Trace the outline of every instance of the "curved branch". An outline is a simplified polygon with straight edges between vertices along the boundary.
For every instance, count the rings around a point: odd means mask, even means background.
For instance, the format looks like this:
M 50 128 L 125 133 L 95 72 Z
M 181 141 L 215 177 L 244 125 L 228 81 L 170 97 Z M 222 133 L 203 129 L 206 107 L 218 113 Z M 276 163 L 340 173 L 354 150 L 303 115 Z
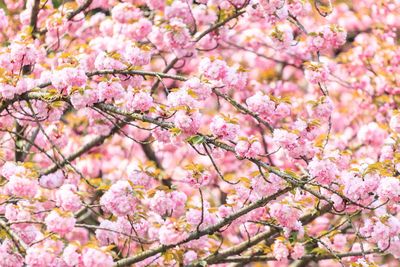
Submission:
M 158 254 L 166 251 L 177 246 L 199 238 L 205 235 L 210 235 L 216 232 L 223 227 L 231 223 L 235 220 L 244 215 L 257 208 L 264 206 L 271 201 L 275 199 L 281 195 L 286 193 L 290 191 L 294 187 L 287 187 L 268 197 L 263 198 L 247 206 L 228 216 L 216 224 L 208 227 L 202 230 L 197 231 L 193 232 L 184 240 L 178 243 L 171 245 L 162 245 L 131 257 L 126 258 L 118 261 L 114 266 L 116 267 L 127 266 L 141 261 L 145 259 Z
M 364 251 L 360 251 L 344 253 L 340 253 L 333 255 L 328 255 L 330 254 L 323 255 L 309 254 L 304 256 L 297 260 L 305 260 L 318 261 L 330 259 L 335 259 L 339 258 L 341 259 L 349 257 L 362 256 L 370 254 L 380 253 L 381 252 L 378 248 L 374 250 Z M 278 260 L 274 257 L 262 255 L 258 256 L 235 256 L 224 259 L 222 259 L 215 263 L 240 263 L 261 262 L 272 261 L 276 261 Z
M 94 0 L 86 0 L 84 3 L 75 10 L 68 14 L 67 17 L 68 20 L 71 20 L 77 15 L 81 12 L 85 10 L 90 6 L 93 1 Z

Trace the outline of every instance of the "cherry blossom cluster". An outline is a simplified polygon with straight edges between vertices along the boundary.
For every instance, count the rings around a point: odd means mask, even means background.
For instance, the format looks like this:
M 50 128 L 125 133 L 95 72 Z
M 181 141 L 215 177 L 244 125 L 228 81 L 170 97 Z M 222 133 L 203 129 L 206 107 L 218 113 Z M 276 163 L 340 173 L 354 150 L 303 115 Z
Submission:
M 126 1 L 104 0 L 51 1 L 39 0 L 3 0 L 0 4 L 0 267 L 20 267 L 223 266 L 260 264 L 264 266 L 398 266 L 400 261 L 400 26 L 400 2 L 385 0 L 332 1 L 328 0 L 134 0 Z

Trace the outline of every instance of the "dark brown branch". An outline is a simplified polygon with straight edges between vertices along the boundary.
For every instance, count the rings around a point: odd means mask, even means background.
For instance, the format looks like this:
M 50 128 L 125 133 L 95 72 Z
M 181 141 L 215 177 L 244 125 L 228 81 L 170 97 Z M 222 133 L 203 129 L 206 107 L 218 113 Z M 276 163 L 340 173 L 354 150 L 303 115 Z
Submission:
M 38 14 L 40 10 L 39 5 L 40 7 L 40 0 L 35 0 L 32 9 L 30 20 L 30 25 L 32 29 L 32 36 L 37 30 L 37 26 Z
M 327 255 L 320 255 L 312 254 L 306 255 L 300 258 L 299 260 L 319 261 L 323 260 L 340 258 L 341 259 L 349 257 L 360 256 L 371 254 L 380 253 L 380 250 L 376 249 L 377 250 L 371 250 L 362 252 L 362 251 L 344 253 L 340 253 L 333 255 L 325 254 Z M 222 259 L 215 263 L 243 263 L 258 262 L 274 261 L 278 260 L 274 257 L 262 255 L 258 256 L 234 256 L 224 259 Z
M 157 157 L 153 149 L 152 148 L 150 143 L 141 143 L 141 146 L 144 153 L 148 159 L 149 160 L 154 162 L 157 168 L 163 170 L 163 167 L 160 161 Z M 171 180 L 169 179 L 162 179 L 162 184 L 168 187 L 171 187 L 172 185 Z
M 63 167 L 77 158 L 81 156 L 87 152 L 91 149 L 102 144 L 108 138 L 114 134 L 122 127 L 125 125 L 125 122 L 121 122 L 111 129 L 110 131 L 111 132 L 106 135 L 101 135 L 92 139 L 84 145 L 78 150 L 74 153 L 66 157 L 66 160 L 64 160 L 58 163 L 58 165 L 53 165 L 46 169 L 40 176 L 45 175 L 56 172 L 60 167 Z
M 86 0 L 84 3 L 75 10 L 68 14 L 67 17 L 68 20 L 71 20 L 77 15 L 81 12 L 86 10 L 91 4 L 94 1 L 92 0 Z
M 16 246 L 19 252 L 23 255 L 25 255 L 25 253 L 28 247 L 24 242 L 24 241 L 20 239 L 16 233 L 11 229 L 9 227 L 6 222 L 0 219 L 0 227 L 4 229 L 8 236 L 9 236 Z
M 15 121 L 15 130 L 16 134 L 15 139 L 15 161 L 18 162 L 22 162 L 24 153 L 23 150 L 22 138 L 20 137 L 24 137 L 24 127 L 21 126 L 18 122 L 19 121 Z
M 268 197 L 263 198 L 247 206 L 228 216 L 216 224 L 208 227 L 202 230 L 192 232 L 189 237 L 182 241 L 176 244 L 170 245 L 162 245 L 153 249 L 148 250 L 139 254 L 120 260 L 114 265 L 115 267 L 128 266 L 135 263 L 139 262 L 145 259 L 166 251 L 174 247 L 188 242 L 194 240 L 198 239 L 205 235 L 210 235 L 216 232 L 226 225 L 228 225 L 235 220 L 244 215 L 257 208 L 264 206 L 271 201 L 275 199 L 279 196 L 288 192 L 293 189 L 291 187 L 287 187 Z

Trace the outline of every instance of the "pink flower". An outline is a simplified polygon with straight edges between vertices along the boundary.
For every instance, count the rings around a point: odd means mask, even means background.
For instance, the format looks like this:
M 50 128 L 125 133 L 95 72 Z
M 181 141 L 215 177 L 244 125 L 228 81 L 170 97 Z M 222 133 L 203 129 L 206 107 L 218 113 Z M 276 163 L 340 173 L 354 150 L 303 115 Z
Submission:
M 396 236 L 391 239 L 390 247 L 388 248 L 388 252 L 392 254 L 396 259 L 400 259 L 400 237 Z
M 154 180 L 149 174 L 144 171 L 138 171 L 135 166 L 130 165 L 127 169 L 128 179 L 135 185 L 143 186 L 146 190 L 150 189 L 154 184 Z
M 149 7 L 150 8 L 154 10 L 163 10 L 165 6 L 165 1 L 163 0 L 146 0 L 147 7 L 148 5 Z
M 100 200 L 100 204 L 108 211 L 112 213 L 117 216 L 123 216 L 134 213 L 136 209 L 137 200 L 131 187 L 128 181 L 120 180 L 113 184 L 109 190 L 102 196 Z
M 143 16 L 142 12 L 139 8 L 135 6 L 130 3 L 119 3 L 113 7 L 111 14 L 113 19 L 118 22 L 121 23 L 130 23 L 141 18 Z
M 273 245 L 273 254 L 274 256 L 278 261 L 287 260 L 287 259 L 289 255 L 289 250 L 285 244 L 282 241 L 276 240 Z
M 126 67 L 122 62 L 118 60 L 108 56 L 105 52 L 100 52 L 97 56 L 95 60 L 94 65 L 96 69 L 101 70 L 122 69 Z
M 116 82 L 100 82 L 98 85 L 99 96 L 99 100 L 102 101 L 115 99 L 114 100 L 122 99 L 126 93 L 125 90 L 120 83 Z
M 272 218 L 273 218 L 277 220 L 279 224 L 292 230 L 299 230 L 301 226 L 301 222 L 299 221 L 298 220 L 300 216 L 300 212 L 298 209 L 291 207 L 290 206 L 278 203 L 274 203 L 270 206 L 270 210 L 269 212 Z
M 314 116 L 321 119 L 327 119 L 332 114 L 333 108 L 333 104 L 332 100 L 328 97 L 327 97 L 322 101 L 324 102 L 320 103 L 314 108 L 313 113 Z
M 382 145 L 387 135 L 387 132 L 383 129 L 375 122 L 371 122 L 370 124 L 364 125 L 360 128 L 358 132 L 357 137 L 363 144 L 370 145 L 376 147 L 378 147 Z
M 30 267 L 37 267 L 52 266 L 52 264 L 55 260 L 56 256 L 50 252 L 50 250 L 43 249 L 42 247 L 36 246 L 32 246 L 27 249 L 25 259 L 25 263 Z
M 168 193 L 164 191 L 158 190 L 155 194 L 150 200 L 150 208 L 157 213 L 162 216 L 171 216 L 178 217 L 184 214 L 185 208 L 185 204 L 187 200 L 187 196 L 182 192 L 175 191 Z
M 321 50 L 323 49 L 325 44 L 325 40 L 322 36 L 318 35 L 314 36 L 309 37 L 311 38 L 311 44 L 310 44 L 314 49 L 312 50 Z
M 3 83 L 0 83 L 0 91 L 1 97 L 7 99 L 11 99 L 15 96 L 16 92 L 15 87 L 11 85 Z
M 291 113 L 291 108 L 289 104 L 285 103 L 280 103 L 276 108 L 274 112 L 274 116 L 279 119 L 280 118 L 284 118 L 288 117 Z M 266 117 L 265 115 L 264 117 Z
M 332 47 L 337 48 L 343 45 L 346 41 L 347 34 L 345 30 L 342 28 L 336 25 L 330 25 L 323 28 L 322 32 L 323 36 L 326 42 L 328 42 Z
M 5 32 L 8 26 L 8 19 L 3 9 L 0 9 L 0 31 Z
M 276 26 L 270 36 L 271 36 L 272 41 L 272 45 L 275 49 L 280 50 L 288 48 L 292 43 L 294 39 L 293 32 L 293 31 L 290 26 L 284 24 L 280 26 Z
M 400 183 L 399 179 L 392 177 L 386 177 L 380 180 L 379 186 L 377 190 L 377 193 L 382 200 L 384 201 L 388 200 L 395 201 L 395 202 L 400 200 Z
M 183 57 L 192 52 L 194 45 L 191 40 L 191 36 L 186 24 L 185 24 L 180 20 L 174 18 L 170 20 L 170 25 L 169 30 L 165 34 L 165 41 L 170 47 L 178 57 Z
M 193 77 L 184 82 L 185 83 L 181 87 L 187 90 L 190 90 L 195 93 L 197 98 L 200 100 L 204 100 L 208 98 L 211 94 L 211 89 L 209 85 L 201 82 L 197 77 Z
M 344 249 L 346 245 L 347 241 L 347 239 L 346 235 L 342 234 L 336 234 L 333 241 L 334 248 L 339 251 Z
M 0 174 L 6 178 L 7 179 L 14 175 L 22 174 L 25 172 L 25 168 L 22 166 L 18 166 L 15 162 L 7 161 L 1 168 L 1 172 Z
M 127 61 L 130 64 L 134 66 L 142 66 L 146 65 L 150 63 L 151 56 L 151 52 L 150 51 L 146 51 L 135 46 L 128 46 L 125 50 L 124 57 Z
M 174 91 L 168 94 L 168 104 L 174 107 L 183 106 L 194 107 L 196 104 L 196 102 L 194 98 L 190 95 L 186 87 L 176 91 Z
M 98 102 L 98 95 L 96 90 L 93 90 L 87 89 L 82 92 L 79 91 L 72 94 L 70 98 L 71 100 L 71 102 L 75 109 L 79 109 L 90 106 L 97 102 Z
M 172 5 L 167 6 L 165 9 L 165 16 L 167 19 L 178 18 L 182 20 L 185 24 L 189 24 L 193 23 L 193 19 L 191 13 L 192 12 L 186 2 L 180 1 L 176 1 L 172 2 Z
M 197 258 L 198 257 L 196 252 L 192 250 L 187 251 L 184 255 L 184 264 L 187 265 L 196 260 Z
M 76 220 L 73 216 L 64 216 L 60 215 L 57 211 L 51 211 L 47 216 L 45 219 L 45 223 L 48 231 L 50 231 L 59 234 L 63 236 L 73 230 L 74 226 L 75 226 Z
M 140 18 L 137 22 L 130 24 L 126 24 L 123 28 L 125 31 L 126 36 L 131 38 L 136 41 L 140 41 L 144 39 L 151 33 L 153 25 L 152 24 L 148 19 L 144 18 Z
M 117 242 L 118 234 L 114 231 L 117 231 L 117 227 L 116 222 L 114 222 L 107 220 L 103 220 L 100 224 L 98 229 L 95 230 L 96 237 L 99 241 L 101 245 L 108 245 L 112 243 Z
M 228 70 L 229 67 L 227 65 L 225 61 L 220 60 L 216 60 L 212 61 L 208 58 L 203 58 L 205 59 L 202 59 L 199 65 L 199 71 L 204 74 L 206 78 L 214 80 L 221 80 L 225 78 L 227 74 Z
M 279 144 L 281 146 L 289 150 L 291 150 L 297 147 L 298 145 L 298 140 L 297 142 L 298 137 L 297 135 L 293 133 L 289 133 L 288 131 L 280 129 L 275 129 L 273 133 L 273 140 Z
M 4 240 L 0 247 L 0 266 L 5 267 L 22 267 L 24 263 L 24 260 L 22 256 L 15 251 L 13 251 L 13 247 L 14 245 L 11 240 Z
M 88 229 L 75 227 L 70 233 L 66 234 L 65 238 L 70 242 L 75 241 L 79 242 L 81 244 L 86 244 L 89 240 L 89 234 Z
M 205 171 L 201 173 L 192 172 L 188 172 L 188 174 L 185 179 L 185 183 L 186 181 L 187 183 L 195 188 L 200 188 L 201 186 L 205 186 L 210 184 L 213 180 L 211 179 L 213 178 L 209 172 L 207 171 Z
M 78 248 L 77 246 L 70 244 L 64 250 L 62 256 L 62 258 L 68 266 L 78 266 L 81 261 L 81 254 L 77 252 Z
M 74 87 L 82 87 L 86 84 L 87 80 L 88 79 L 84 70 L 77 68 L 67 67 L 60 70 L 58 70 L 54 71 L 51 77 L 51 82 L 54 87 L 60 91 L 61 91 L 67 88 Z
M 305 250 L 304 246 L 300 243 L 296 243 L 291 253 L 291 259 L 292 257 L 295 261 L 296 260 L 300 258 L 305 255 Z
M 76 190 L 75 186 L 66 184 L 67 185 L 63 185 L 58 191 L 57 189 L 55 197 L 56 199 L 56 205 L 60 207 L 66 211 L 76 212 L 77 211 L 81 208 L 82 204 L 81 200 L 77 194 L 76 195 Z
M 183 231 L 178 229 L 176 225 L 172 222 L 168 220 L 161 227 L 158 232 L 159 236 L 159 240 L 162 245 L 169 245 L 176 244 L 186 239 L 188 235 L 187 232 L 183 232 Z
M 208 209 L 210 206 L 208 202 L 204 203 L 205 208 L 202 216 L 202 213 L 201 208 L 193 209 L 195 208 L 190 208 L 186 213 L 186 220 L 191 226 L 195 227 L 199 226 L 199 229 L 204 229 L 217 223 L 218 222 L 217 218 L 215 214 L 208 211 Z
M 54 173 L 49 173 L 51 174 L 41 176 L 39 182 L 40 186 L 46 188 L 50 189 L 54 189 L 58 188 L 63 185 L 64 181 L 65 181 L 65 177 L 62 171 L 60 170 L 59 170 Z
M 36 62 L 37 58 L 37 52 L 36 54 L 37 49 L 32 45 L 28 45 L 16 42 L 12 42 L 10 46 L 11 50 L 10 55 L 14 62 L 19 66 L 32 65 Z
M 320 83 L 327 81 L 329 74 L 328 68 L 323 63 L 313 62 L 309 62 L 306 66 L 305 75 L 306 79 L 311 83 L 315 84 Z
M 260 92 L 257 92 L 256 94 L 248 98 L 247 97 L 246 103 L 250 110 L 265 117 L 271 116 L 273 113 L 275 109 L 275 102 L 271 101 L 267 94 L 266 96 Z
M 114 265 L 113 258 L 108 254 L 104 252 L 99 249 L 92 248 L 88 248 L 83 250 L 82 257 L 83 266 L 86 267 L 111 267 Z
M 201 118 L 201 114 L 197 111 L 190 114 L 184 111 L 181 110 L 176 113 L 174 117 L 174 121 L 175 125 L 185 133 L 188 134 L 193 134 L 197 133 L 198 129 L 200 128 Z
M 312 158 L 314 159 L 309 163 L 308 168 L 310 173 L 312 177 L 315 177 L 316 181 L 321 184 L 328 185 L 334 180 L 336 179 L 336 176 L 338 173 L 337 165 L 328 159 L 320 160 L 316 158 Z
M 153 104 L 153 99 L 150 95 L 149 93 L 144 92 L 140 92 L 136 94 L 135 94 L 131 105 L 134 110 L 139 110 L 143 112 L 148 111 Z
M 262 154 L 262 147 L 260 142 L 256 141 L 251 143 L 245 140 L 241 140 L 239 141 L 238 141 L 235 147 L 235 151 L 240 157 L 244 157 L 253 158 L 257 156 L 258 155 Z
M 241 90 L 242 90 L 246 87 L 247 83 L 247 77 L 248 77 L 246 72 L 238 71 L 237 68 L 231 67 L 227 69 L 227 71 L 226 76 L 222 79 L 222 83 L 228 88 L 223 88 L 222 91 L 225 92 L 230 89 Z
M 266 176 L 267 182 L 261 175 L 255 176 L 251 181 L 252 190 L 253 189 L 259 198 L 269 196 L 277 192 L 282 187 L 284 183 L 283 179 L 276 175 L 272 173 L 271 172 L 267 178 Z
M 38 190 L 38 184 L 36 180 L 14 176 L 10 177 L 9 181 L 6 186 L 9 195 L 18 197 L 27 198 L 34 198 Z
M 20 95 L 26 92 L 35 86 L 34 85 L 33 79 L 25 78 L 23 78 L 19 80 L 18 81 L 15 87 L 15 93 L 19 95 Z
M 396 113 L 395 115 L 394 113 L 390 119 L 390 121 L 389 125 L 391 129 L 395 132 L 400 133 L 400 113 Z
M 221 138 L 228 140 L 232 140 L 235 139 L 239 131 L 239 127 L 237 124 L 229 123 L 231 122 L 226 122 L 224 118 L 220 116 L 215 116 L 217 117 L 214 117 L 210 125 L 210 128 L 213 134 L 218 137 Z

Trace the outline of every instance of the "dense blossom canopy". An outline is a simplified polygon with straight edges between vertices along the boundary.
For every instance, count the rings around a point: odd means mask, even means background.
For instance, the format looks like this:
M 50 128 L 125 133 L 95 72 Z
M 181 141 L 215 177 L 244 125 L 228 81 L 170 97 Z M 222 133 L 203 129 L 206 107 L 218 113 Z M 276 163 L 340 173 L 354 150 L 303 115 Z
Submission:
M 400 266 L 400 0 L 364 0 L 346 1 L 314 0 L 98 0 L 56 1 L 38 0 L 1 0 L 0 9 L 0 267 L 47 267 L 174 266 L 350 266 Z

